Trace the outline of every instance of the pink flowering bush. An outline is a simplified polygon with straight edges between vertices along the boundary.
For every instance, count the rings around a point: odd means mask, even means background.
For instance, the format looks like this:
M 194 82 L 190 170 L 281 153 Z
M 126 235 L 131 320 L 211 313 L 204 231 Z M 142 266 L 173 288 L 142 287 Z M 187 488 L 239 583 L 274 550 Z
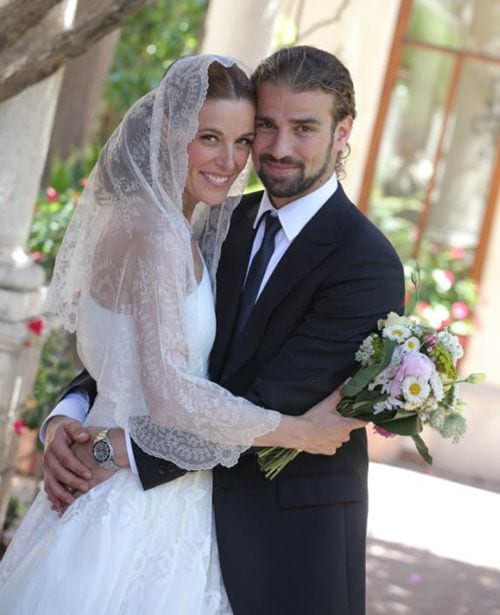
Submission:
M 471 335 L 474 329 L 473 312 L 478 300 L 478 286 L 470 276 L 470 271 L 473 260 L 473 251 L 460 247 L 441 248 L 431 243 L 425 243 L 422 247 L 418 260 L 419 276 L 419 288 L 418 299 L 412 312 L 425 323 L 434 328 L 449 327 L 450 331 L 461 338 L 465 338 Z M 413 305 L 415 297 L 415 292 L 410 281 L 410 277 L 414 267 L 408 264 L 404 267 L 408 281 L 407 286 L 408 290 L 407 302 Z

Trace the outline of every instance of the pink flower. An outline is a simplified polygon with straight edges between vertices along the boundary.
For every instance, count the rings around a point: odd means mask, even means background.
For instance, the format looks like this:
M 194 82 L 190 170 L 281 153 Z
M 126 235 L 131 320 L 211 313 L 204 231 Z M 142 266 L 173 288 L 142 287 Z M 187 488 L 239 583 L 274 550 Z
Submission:
M 28 329 L 35 335 L 37 336 L 41 336 L 43 332 L 45 325 L 44 321 L 41 319 L 34 319 L 30 321 L 29 321 L 27 325 Z
M 455 277 L 453 273 L 449 270 L 443 270 L 443 276 L 451 283 L 449 284 L 453 284 L 455 280 Z
M 403 360 L 390 384 L 388 393 L 390 397 L 398 397 L 401 393 L 401 389 L 403 381 L 407 376 L 419 377 L 428 382 L 435 369 L 433 362 L 425 355 L 416 351 L 411 351 L 404 354 Z
M 430 334 L 426 336 L 425 335 L 424 342 L 428 350 L 431 351 L 434 349 L 438 342 L 438 336 L 434 334 Z
M 13 426 L 14 431 L 17 435 L 21 435 L 23 431 L 27 428 L 27 425 L 23 419 L 18 419 L 14 421 Z
M 89 182 L 89 179 L 86 177 L 80 179 L 79 184 L 83 187 L 87 186 Z
M 59 195 L 57 191 L 54 187 L 49 186 L 46 190 L 46 197 L 47 201 L 52 202 L 57 202 L 59 199 Z
M 43 253 L 39 251 L 34 251 L 36 252 L 31 253 L 31 257 L 34 261 L 39 262 L 43 261 L 45 257 Z
M 466 256 L 466 252 L 464 248 L 462 247 L 452 247 L 450 250 L 450 258 L 454 259 L 455 260 L 462 259 Z
M 455 302 L 451 307 L 451 314 L 454 318 L 458 320 L 462 320 L 466 319 L 469 315 L 469 309 L 466 303 L 462 302 Z
M 391 438 L 395 437 L 396 434 L 392 433 L 378 425 L 374 425 L 374 432 L 381 436 L 385 438 Z

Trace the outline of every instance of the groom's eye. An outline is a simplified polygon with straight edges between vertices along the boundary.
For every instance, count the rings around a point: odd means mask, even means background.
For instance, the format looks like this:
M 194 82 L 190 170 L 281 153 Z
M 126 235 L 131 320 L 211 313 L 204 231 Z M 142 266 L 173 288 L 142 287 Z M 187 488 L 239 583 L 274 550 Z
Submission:
M 309 125 L 298 125 L 296 128 L 296 132 L 306 134 L 314 131 L 313 127 Z
M 256 124 L 256 128 L 258 129 L 269 130 L 274 129 L 274 125 L 272 122 L 265 120 L 257 120 Z

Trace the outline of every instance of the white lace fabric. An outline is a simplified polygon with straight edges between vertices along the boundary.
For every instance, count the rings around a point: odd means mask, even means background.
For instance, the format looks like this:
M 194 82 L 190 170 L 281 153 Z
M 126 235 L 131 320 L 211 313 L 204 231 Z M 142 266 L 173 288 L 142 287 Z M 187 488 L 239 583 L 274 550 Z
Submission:
M 280 421 L 280 413 L 260 408 L 189 371 L 188 324 L 185 317 L 187 297 L 197 288 L 191 244 L 193 230 L 182 215 L 182 194 L 187 172 L 187 146 L 196 134 L 199 112 L 205 100 L 208 82 L 208 68 L 214 60 L 229 67 L 235 60 L 218 56 L 199 56 L 180 59 L 170 68 L 159 87 L 136 103 L 108 141 L 83 193 L 58 255 L 45 310 L 58 318 L 69 331 L 76 331 L 81 359 L 97 383 L 98 392 L 112 402 L 113 423 L 129 430 L 132 437 L 143 450 L 190 470 L 209 469 L 218 464 L 232 466 L 257 437 L 275 429 Z M 222 244 L 238 197 L 229 197 L 222 205 L 213 207 L 197 204 L 195 232 L 213 282 Z M 100 348 L 98 361 L 86 361 L 94 346 Z M 243 177 L 231 191 L 241 193 Z M 106 327 L 99 326 L 99 318 L 106 320 Z

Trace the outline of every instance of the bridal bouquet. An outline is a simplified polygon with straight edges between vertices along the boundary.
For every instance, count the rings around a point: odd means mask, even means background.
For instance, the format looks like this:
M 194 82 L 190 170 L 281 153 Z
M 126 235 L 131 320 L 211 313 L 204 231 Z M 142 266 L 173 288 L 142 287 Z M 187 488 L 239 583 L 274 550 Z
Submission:
M 462 380 L 458 379 L 457 362 L 463 355 L 463 350 L 457 337 L 445 329 L 439 331 L 421 324 L 412 319 L 392 312 L 386 319 L 378 321 L 378 331 L 364 339 L 355 355 L 356 360 L 360 365 L 355 374 L 343 385 L 337 410 L 343 416 L 356 418 L 373 423 L 377 432 L 386 437 L 397 435 L 411 436 L 419 453 L 427 463 L 432 464 L 432 459 L 426 446 L 419 434 L 425 425 L 437 430 L 442 436 L 456 442 L 462 437 L 466 428 L 465 420 L 459 410 L 463 404 L 458 397 L 457 386 L 459 382 L 478 383 L 484 379 L 484 374 L 473 374 Z M 259 463 L 267 478 L 274 478 L 299 452 L 295 450 L 276 448 L 263 448 L 258 454 Z

